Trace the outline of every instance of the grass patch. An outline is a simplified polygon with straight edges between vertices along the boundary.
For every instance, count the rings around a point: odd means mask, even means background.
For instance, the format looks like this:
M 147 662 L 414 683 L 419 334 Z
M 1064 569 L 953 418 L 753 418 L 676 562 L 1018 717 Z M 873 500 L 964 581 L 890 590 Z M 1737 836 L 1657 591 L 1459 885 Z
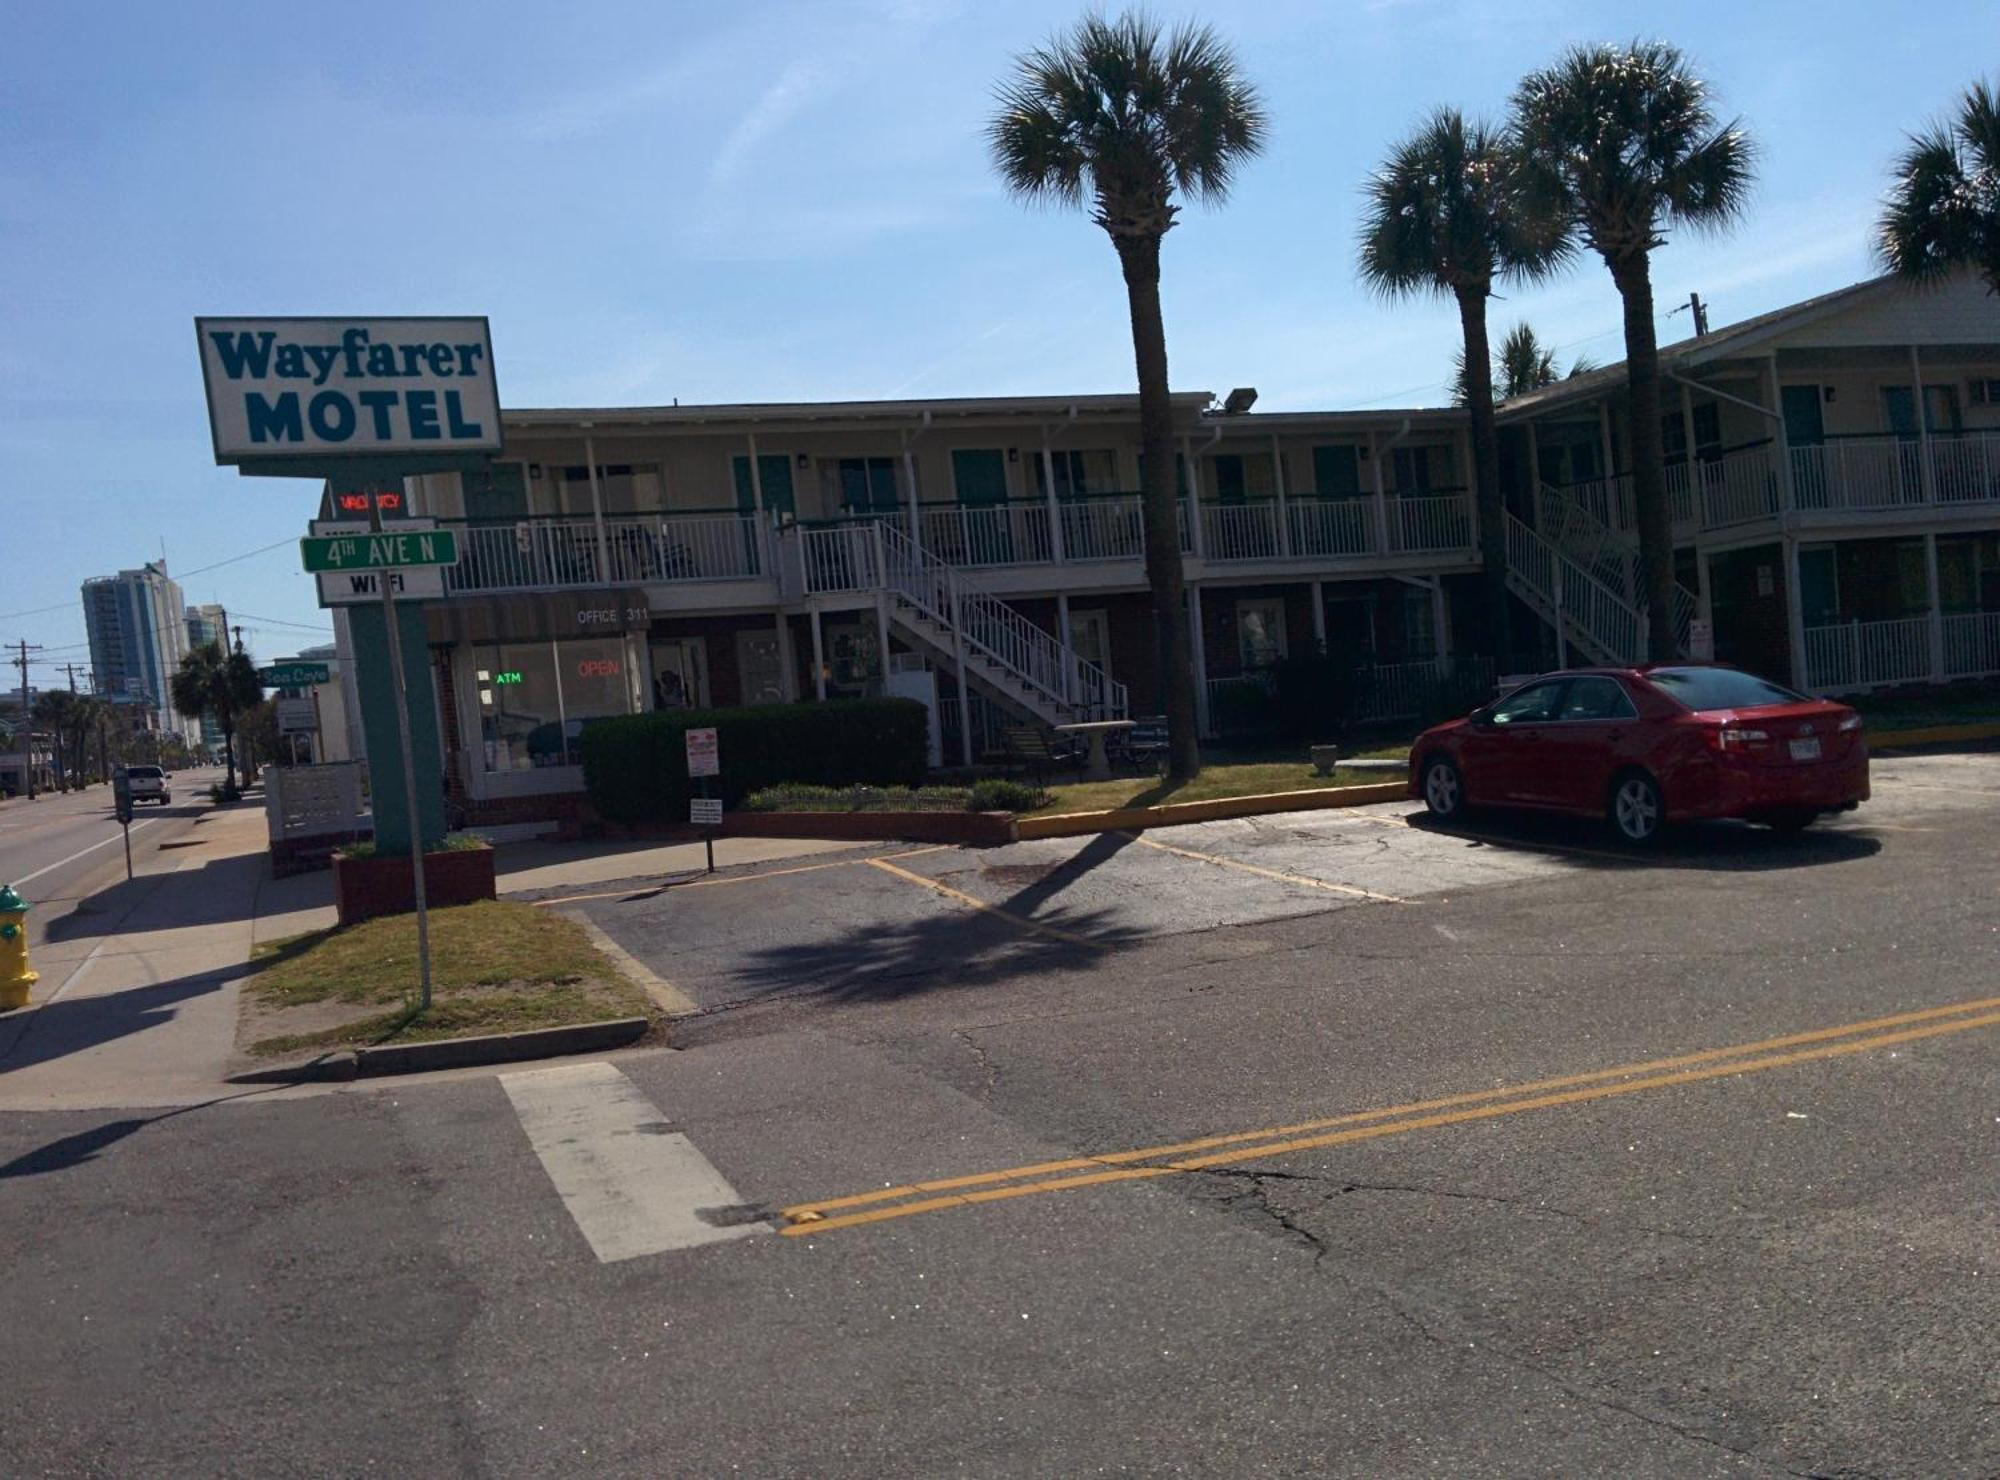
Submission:
M 1319 776 L 1307 760 L 1209 764 L 1192 782 L 1178 783 L 1156 776 L 1111 779 L 1051 787 L 1049 800 L 1031 816 L 1212 800 L 1279 792 L 1383 783 L 1403 779 L 1396 773 L 1338 768 L 1329 776 Z
M 966 810 L 971 793 L 969 787 L 953 786 L 904 787 L 859 785 L 838 787 L 799 783 L 785 783 L 754 791 L 743 802 L 744 811 L 759 812 L 953 812 Z
M 648 999 L 640 988 L 624 979 L 576 922 L 517 902 L 487 901 L 429 912 L 434 1004 L 426 1014 L 412 1008 L 418 987 L 415 916 L 399 915 L 267 943 L 252 953 L 262 967 L 245 982 L 245 991 L 264 1014 L 265 1026 L 279 1026 L 287 1009 L 300 1009 L 316 1024 L 307 1030 L 262 1036 L 248 1046 L 253 1053 L 272 1055 L 311 1049 L 426 1040 L 599 1021 L 648 1013 Z M 341 1021 L 324 1023 L 330 1012 Z

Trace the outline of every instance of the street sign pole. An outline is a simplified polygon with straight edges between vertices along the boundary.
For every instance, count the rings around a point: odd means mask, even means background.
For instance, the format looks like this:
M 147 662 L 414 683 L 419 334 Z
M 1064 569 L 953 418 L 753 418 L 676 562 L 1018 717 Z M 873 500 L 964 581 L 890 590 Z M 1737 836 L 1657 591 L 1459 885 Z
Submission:
M 419 812 L 404 660 L 393 591 L 396 571 L 383 568 L 377 574 L 388 642 L 409 830 L 414 899 L 416 909 L 422 1009 L 428 1011 L 432 1002 L 432 974 L 429 948 L 422 833 Z M 370 497 L 370 530 L 381 533 L 382 523 L 379 501 Z

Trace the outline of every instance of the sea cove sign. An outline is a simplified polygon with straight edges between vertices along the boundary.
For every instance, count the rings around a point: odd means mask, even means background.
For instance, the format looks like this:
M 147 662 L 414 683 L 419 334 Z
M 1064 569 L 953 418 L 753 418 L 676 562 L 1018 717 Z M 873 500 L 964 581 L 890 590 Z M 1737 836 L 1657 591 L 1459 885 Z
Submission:
M 337 318 L 267 319 L 197 318 L 196 324 L 216 458 L 219 465 L 272 461 L 488 454 L 501 449 L 500 410 L 486 318 Z

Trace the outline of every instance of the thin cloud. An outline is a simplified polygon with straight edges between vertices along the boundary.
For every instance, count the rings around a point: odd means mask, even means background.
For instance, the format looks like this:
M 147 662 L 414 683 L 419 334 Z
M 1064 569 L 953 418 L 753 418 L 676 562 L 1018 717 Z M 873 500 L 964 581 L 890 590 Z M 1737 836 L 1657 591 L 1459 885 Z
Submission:
M 720 145 L 711 168 L 711 178 L 718 184 L 731 183 L 757 148 L 778 134 L 825 92 L 831 77 L 825 69 L 813 62 L 793 61 L 760 96 Z

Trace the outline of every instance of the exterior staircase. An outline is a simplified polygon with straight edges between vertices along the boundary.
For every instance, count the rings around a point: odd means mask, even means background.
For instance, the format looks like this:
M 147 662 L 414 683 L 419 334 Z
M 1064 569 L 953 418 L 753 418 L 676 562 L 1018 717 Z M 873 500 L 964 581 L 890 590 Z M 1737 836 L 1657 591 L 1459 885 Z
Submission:
M 1630 528 L 1614 529 L 1582 499 L 1572 498 L 1565 490 L 1543 483 L 1537 489 L 1536 507 L 1537 529 L 1529 533 L 1590 576 L 1621 605 L 1639 616 L 1637 645 L 1606 661 L 1635 662 L 1644 657 L 1646 603 L 1636 534 Z M 1674 628 L 1680 652 L 1687 654 L 1690 626 L 1698 610 L 1698 597 L 1677 581 L 1673 587 Z M 1602 496 L 1604 483 L 1587 486 Z M 1621 489 L 1628 480 L 1622 476 L 1613 482 Z
M 1019 613 L 966 572 L 949 563 L 885 518 L 786 531 L 791 547 L 783 566 L 788 595 L 808 599 L 861 595 L 883 596 L 890 623 L 909 644 L 963 677 L 966 683 L 1014 712 L 1047 725 L 1128 717 L 1127 687 Z

